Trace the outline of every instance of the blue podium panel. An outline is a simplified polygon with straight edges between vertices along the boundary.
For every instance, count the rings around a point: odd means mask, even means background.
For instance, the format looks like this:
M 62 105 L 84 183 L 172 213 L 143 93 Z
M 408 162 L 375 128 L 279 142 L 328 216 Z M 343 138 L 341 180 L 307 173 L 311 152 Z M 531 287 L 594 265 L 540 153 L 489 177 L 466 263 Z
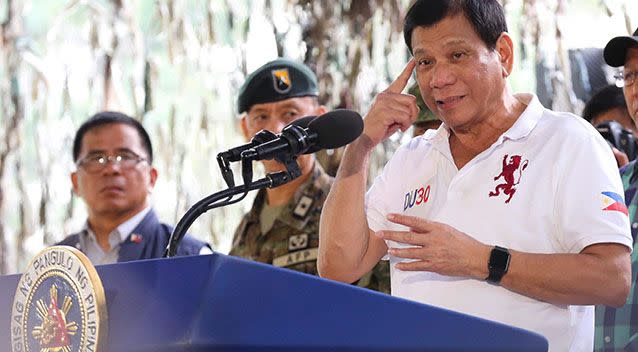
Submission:
M 539 335 L 520 329 L 481 319 L 288 270 L 218 254 L 205 256 L 183 257 L 122 263 L 97 267 L 106 295 L 109 322 L 108 351 L 382 351 L 547 351 L 547 341 Z M 19 279 L 18 275 L 0 277 L 0 346 L 10 346 L 9 331 L 12 299 Z

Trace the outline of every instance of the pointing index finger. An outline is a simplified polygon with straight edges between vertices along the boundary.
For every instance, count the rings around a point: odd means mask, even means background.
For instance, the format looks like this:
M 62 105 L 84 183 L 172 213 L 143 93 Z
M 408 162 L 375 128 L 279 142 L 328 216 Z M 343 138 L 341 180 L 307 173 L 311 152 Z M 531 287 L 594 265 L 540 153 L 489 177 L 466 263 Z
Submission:
M 386 92 L 395 93 L 400 94 L 405 88 L 416 65 L 414 58 L 412 58 L 407 64 L 399 76 L 390 84 L 386 90 Z

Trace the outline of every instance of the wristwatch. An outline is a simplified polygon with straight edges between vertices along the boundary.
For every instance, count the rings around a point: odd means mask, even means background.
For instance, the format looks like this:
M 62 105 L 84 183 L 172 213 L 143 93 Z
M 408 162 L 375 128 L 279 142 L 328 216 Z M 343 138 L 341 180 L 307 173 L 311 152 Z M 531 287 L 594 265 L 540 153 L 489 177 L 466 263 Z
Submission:
M 492 249 L 490 256 L 488 264 L 488 268 L 489 274 L 486 280 L 491 283 L 498 284 L 502 278 L 508 271 L 511 256 L 507 248 L 496 246 Z

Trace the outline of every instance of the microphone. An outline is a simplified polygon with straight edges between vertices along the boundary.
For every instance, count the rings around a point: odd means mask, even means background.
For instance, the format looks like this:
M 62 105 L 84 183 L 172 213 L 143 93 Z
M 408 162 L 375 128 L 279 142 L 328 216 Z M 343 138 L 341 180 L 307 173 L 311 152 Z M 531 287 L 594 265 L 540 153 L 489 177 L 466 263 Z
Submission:
M 224 152 L 218 153 L 218 158 L 220 157 L 224 159 L 228 162 L 236 162 L 241 160 L 241 153 L 246 150 L 276 139 L 277 135 L 270 131 L 266 130 L 261 130 L 255 134 L 249 143 L 244 144 L 240 146 L 232 148 Z M 299 126 L 303 128 L 307 128 L 310 122 L 316 118 L 316 116 L 307 116 L 292 122 L 283 128 L 293 125 Z
M 278 137 L 273 132 L 266 130 L 261 130 L 254 135 L 250 142 L 237 147 L 232 148 L 224 152 L 219 153 L 218 156 L 223 158 L 229 162 L 235 162 L 241 160 L 241 154 L 243 151 L 254 147 L 269 141 L 276 139 Z
M 313 119 L 309 122 L 307 128 L 293 124 L 288 125 L 277 138 L 245 150 L 241 154 L 241 158 L 245 160 L 265 160 L 277 158 L 282 155 L 294 156 L 305 153 L 311 153 L 323 149 L 333 149 L 346 145 L 356 139 L 363 132 L 363 122 L 361 116 L 356 112 L 344 109 L 337 109 Z

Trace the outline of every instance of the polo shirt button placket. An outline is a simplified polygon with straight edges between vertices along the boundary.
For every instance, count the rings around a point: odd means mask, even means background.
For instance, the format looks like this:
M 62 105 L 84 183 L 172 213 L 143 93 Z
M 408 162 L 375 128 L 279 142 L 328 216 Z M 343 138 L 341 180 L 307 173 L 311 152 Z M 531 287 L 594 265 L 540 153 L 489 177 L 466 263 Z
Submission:
M 638 228 L 638 223 L 633 223 L 632 226 L 633 230 L 634 229 Z
M 606 336 L 605 335 L 604 340 L 606 343 L 610 343 L 611 342 L 611 338 L 610 336 Z

